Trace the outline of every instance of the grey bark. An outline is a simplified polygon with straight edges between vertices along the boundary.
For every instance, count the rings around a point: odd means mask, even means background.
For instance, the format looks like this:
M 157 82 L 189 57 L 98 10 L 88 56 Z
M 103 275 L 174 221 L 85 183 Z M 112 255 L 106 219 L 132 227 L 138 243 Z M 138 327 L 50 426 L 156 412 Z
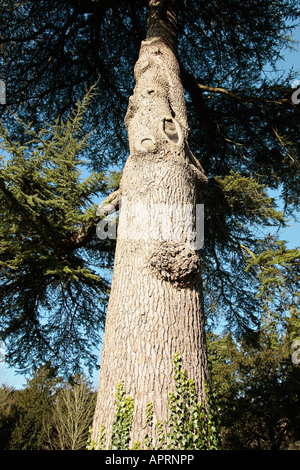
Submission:
M 120 187 L 121 205 L 114 270 L 103 344 L 97 403 L 93 427 L 93 440 L 97 440 L 100 426 L 104 425 L 109 437 L 115 412 L 114 404 L 117 384 L 123 379 L 125 391 L 134 399 L 134 410 L 132 442 L 144 440 L 146 403 L 152 402 L 154 410 L 154 418 L 165 422 L 168 418 L 168 392 L 174 390 L 173 377 L 173 355 L 178 351 L 189 377 L 194 380 L 201 401 L 205 403 L 204 380 L 208 379 L 201 276 L 199 252 L 192 243 L 195 237 L 195 205 L 200 202 L 206 178 L 202 169 L 193 156 L 188 146 L 188 128 L 185 101 L 175 49 L 176 16 L 174 8 L 176 1 L 151 1 L 150 6 L 148 35 L 141 45 L 139 57 L 134 70 L 136 84 L 133 95 L 130 99 L 125 121 L 129 139 L 130 154 L 125 165 Z

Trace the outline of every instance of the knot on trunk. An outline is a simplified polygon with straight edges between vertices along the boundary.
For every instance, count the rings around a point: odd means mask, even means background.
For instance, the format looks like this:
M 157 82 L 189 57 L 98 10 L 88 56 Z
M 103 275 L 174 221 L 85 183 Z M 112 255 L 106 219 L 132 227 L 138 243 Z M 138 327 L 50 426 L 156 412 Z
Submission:
M 182 145 L 183 139 L 183 134 L 181 128 L 179 124 L 173 117 L 169 116 L 170 117 L 163 117 L 161 121 L 161 130 L 164 136 L 167 137 L 168 141 L 178 146 Z
M 148 261 L 148 265 L 153 275 L 162 279 L 173 283 L 181 287 L 186 287 L 193 282 L 195 275 L 199 272 L 200 260 L 196 252 L 190 248 L 184 243 L 172 243 L 165 241 L 157 244 L 150 254 Z

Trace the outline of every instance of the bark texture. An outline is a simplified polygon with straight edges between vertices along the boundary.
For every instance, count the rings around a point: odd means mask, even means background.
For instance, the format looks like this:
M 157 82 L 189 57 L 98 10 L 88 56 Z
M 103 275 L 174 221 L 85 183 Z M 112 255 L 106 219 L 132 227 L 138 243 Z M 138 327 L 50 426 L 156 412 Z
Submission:
M 150 1 L 149 30 L 146 40 L 141 44 L 140 54 L 134 70 L 136 84 L 133 95 L 130 99 L 125 121 L 129 138 L 130 154 L 125 166 L 120 188 L 121 205 L 114 271 L 103 344 L 97 403 L 93 427 L 93 439 L 96 441 L 101 424 L 105 426 L 108 437 L 111 431 L 115 410 L 114 406 L 117 384 L 123 379 L 125 392 L 134 399 L 132 441 L 144 441 L 146 404 L 153 402 L 154 420 L 168 420 L 168 392 L 174 390 L 173 377 L 173 355 L 178 351 L 189 377 L 194 380 L 201 400 L 205 402 L 204 389 L 204 380 L 208 378 L 204 326 L 202 290 L 199 253 L 192 243 L 195 239 L 195 207 L 206 181 L 206 177 L 188 147 L 188 128 L 184 96 L 175 50 L 176 15 L 173 1 Z

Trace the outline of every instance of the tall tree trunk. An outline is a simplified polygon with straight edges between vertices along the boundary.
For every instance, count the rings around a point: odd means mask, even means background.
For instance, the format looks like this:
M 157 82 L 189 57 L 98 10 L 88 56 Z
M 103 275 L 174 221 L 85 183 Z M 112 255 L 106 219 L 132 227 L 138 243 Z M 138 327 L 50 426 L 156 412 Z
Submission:
M 143 441 L 145 432 L 145 420 L 146 404 L 152 402 L 156 420 L 166 421 L 168 417 L 168 392 L 174 390 L 173 377 L 173 355 L 178 351 L 189 377 L 194 380 L 201 402 L 205 401 L 204 382 L 208 377 L 199 250 L 197 245 L 196 206 L 206 182 L 202 169 L 193 156 L 188 146 L 188 128 L 184 96 L 176 54 L 176 0 L 149 0 L 149 27 L 146 39 L 141 45 L 139 57 L 134 70 L 136 84 L 125 119 L 129 138 L 130 154 L 125 166 L 120 188 L 121 203 L 114 271 L 104 336 L 97 402 L 93 427 L 93 439 L 96 440 L 101 425 L 105 426 L 108 437 L 111 431 L 115 412 L 116 385 L 123 379 L 125 392 L 134 399 L 132 441 Z

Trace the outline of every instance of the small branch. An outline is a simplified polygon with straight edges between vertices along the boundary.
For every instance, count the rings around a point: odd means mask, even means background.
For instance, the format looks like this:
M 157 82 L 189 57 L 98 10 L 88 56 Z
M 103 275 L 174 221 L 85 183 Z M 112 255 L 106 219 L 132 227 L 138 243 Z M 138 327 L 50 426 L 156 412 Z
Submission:
M 110 194 L 98 207 L 96 213 L 101 219 L 103 215 L 106 215 L 111 214 L 119 210 L 120 198 L 121 191 L 118 189 Z
M 68 239 L 62 240 L 61 245 L 68 251 L 73 251 L 76 249 L 86 246 L 87 243 L 91 241 L 96 232 L 95 230 L 97 223 L 107 215 L 115 212 L 119 210 L 120 192 L 120 188 L 109 195 L 98 207 L 96 211 L 96 217 L 92 217 L 89 221 L 82 225 L 78 230 L 74 231 Z
M 236 100 L 248 103 L 261 102 L 278 104 L 282 105 L 283 104 L 287 104 L 293 106 L 294 109 L 298 112 L 300 112 L 299 108 L 293 105 L 293 104 L 290 100 L 286 98 L 278 99 L 271 99 L 260 97 L 243 97 L 233 92 L 221 87 L 213 87 L 206 85 L 198 83 L 198 87 L 202 90 L 204 91 L 208 91 L 214 94 L 217 93 L 224 94 Z
M 76 249 L 86 246 L 87 243 L 92 240 L 95 233 L 95 228 L 97 224 L 100 220 L 100 217 L 93 217 L 86 223 L 81 226 L 79 230 L 73 232 L 71 236 L 67 239 L 62 240 L 62 245 L 65 246 L 67 251 L 73 251 Z
M 225 94 L 226 95 L 237 100 L 247 102 L 251 102 L 255 99 L 258 99 L 256 98 L 245 98 L 235 94 L 235 93 L 228 90 L 224 88 L 218 87 L 214 87 L 198 83 L 198 87 L 202 90 L 204 91 L 208 91 L 214 94 L 217 93 Z

